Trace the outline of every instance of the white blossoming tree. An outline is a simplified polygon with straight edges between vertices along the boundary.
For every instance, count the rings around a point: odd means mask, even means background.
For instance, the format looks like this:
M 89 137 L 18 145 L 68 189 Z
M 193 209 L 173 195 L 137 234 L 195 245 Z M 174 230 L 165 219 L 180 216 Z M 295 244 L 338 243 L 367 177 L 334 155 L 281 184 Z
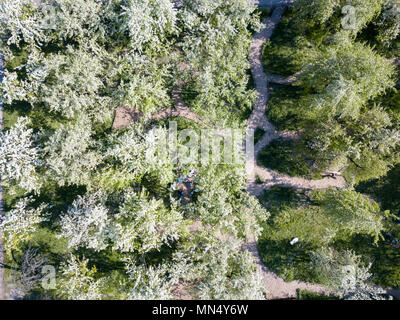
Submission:
M 92 134 L 91 125 L 87 118 L 83 117 L 76 123 L 69 123 L 56 130 L 50 137 L 43 149 L 43 157 L 45 165 L 48 169 L 47 173 L 50 179 L 53 179 L 59 186 L 75 184 L 78 185 L 87 183 L 90 179 L 92 172 L 100 162 L 102 157 L 97 151 L 95 147 L 95 142 L 92 138 Z
M 174 34 L 176 30 L 176 11 L 171 0 L 127 0 L 122 2 L 122 12 L 120 18 L 120 27 L 122 32 L 128 32 L 129 44 L 132 49 L 140 52 L 165 49 L 166 41 L 170 35 Z
M 131 262 L 126 265 L 126 270 L 128 277 L 127 287 L 123 289 L 124 293 L 122 298 L 130 300 L 167 300 L 173 298 L 172 291 L 176 283 L 176 279 L 172 276 L 169 275 L 174 266 L 164 264 L 158 267 L 141 265 L 137 266 L 134 262 Z
M 370 283 L 371 273 L 369 272 L 371 265 L 363 263 L 360 256 L 357 256 L 352 250 L 338 251 L 329 248 L 318 250 L 313 254 L 312 261 L 314 267 L 318 274 L 320 282 L 329 286 L 340 298 L 347 300 L 385 300 L 385 290 L 373 285 Z
M 23 243 L 31 239 L 37 228 L 40 223 L 47 219 L 41 214 L 45 206 L 42 206 L 35 208 L 30 207 L 33 198 L 24 198 L 16 203 L 15 207 L 11 210 L 5 213 L 4 217 L 1 217 L 0 230 L 4 235 L 5 239 L 4 247 L 9 252 L 12 250 L 19 250 L 19 246 Z
M 30 0 L 2 0 L 0 3 L 0 30 L 1 38 L 7 38 L 7 44 L 10 45 L 12 44 L 19 45 L 21 41 L 31 44 L 39 43 L 45 40 L 45 36 L 42 29 L 40 17 L 37 13 L 37 7 L 34 1 Z
M 139 193 L 128 191 L 125 194 L 125 199 L 123 203 L 120 207 L 112 231 L 112 240 L 114 243 L 114 248 L 126 252 L 138 251 L 142 253 L 156 249 L 160 249 L 163 244 L 168 244 L 179 239 L 183 229 L 183 215 L 179 210 L 176 203 L 171 198 L 171 208 L 167 208 L 162 200 L 151 199 L 145 191 Z
M 61 231 L 59 236 L 68 239 L 68 246 L 74 248 L 83 247 L 93 249 L 97 251 L 105 249 L 108 245 L 108 231 L 110 220 L 107 207 L 105 205 L 105 196 L 98 192 L 93 194 L 88 194 L 84 196 L 79 196 L 68 209 L 66 213 L 61 216 Z
M 12 189 L 17 186 L 24 189 L 29 192 L 32 191 L 39 191 L 40 183 L 36 170 L 41 163 L 39 160 L 39 150 L 34 144 L 34 137 L 33 130 L 28 127 L 30 121 L 26 118 L 20 117 L 15 125 L 8 131 L 4 132 L 0 132 L 0 173 L 2 184 L 11 188 Z
M 224 300 L 237 299 L 265 299 L 265 290 L 262 284 L 260 275 L 255 272 L 254 260 L 251 254 L 247 251 L 241 249 L 241 242 L 230 237 L 227 234 L 219 233 L 217 229 L 209 229 L 200 231 L 191 235 L 187 241 L 183 242 L 174 255 L 175 270 L 178 277 L 189 283 L 194 285 L 196 298 L 203 299 L 220 299 Z
M 74 300 L 101 300 L 104 296 L 103 290 L 106 283 L 106 278 L 97 278 L 97 271 L 96 267 L 88 267 L 88 260 L 84 258 L 80 259 L 72 254 L 68 260 L 61 265 L 60 272 L 60 276 L 57 282 L 57 287 L 56 289 L 57 295 L 63 299 Z
M 116 133 L 109 138 L 108 145 L 105 156 L 111 163 L 115 163 L 113 168 L 108 167 L 100 177 L 102 184 L 108 185 L 110 184 L 115 185 L 128 186 L 132 180 L 139 182 L 146 176 L 156 177 L 160 185 L 164 187 L 173 182 L 174 176 L 173 170 L 174 168 L 173 158 L 169 156 L 166 144 L 168 131 L 164 128 L 153 128 L 147 132 L 139 123 L 135 126 L 129 127 L 124 133 Z

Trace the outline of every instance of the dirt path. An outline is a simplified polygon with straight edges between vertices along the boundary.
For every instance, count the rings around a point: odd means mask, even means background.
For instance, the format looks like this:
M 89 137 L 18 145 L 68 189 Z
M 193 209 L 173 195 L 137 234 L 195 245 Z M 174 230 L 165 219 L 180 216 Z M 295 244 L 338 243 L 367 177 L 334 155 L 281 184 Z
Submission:
M 293 83 L 296 79 L 296 75 L 285 79 L 275 75 L 267 75 L 264 71 L 261 58 L 262 54 L 262 48 L 265 42 L 271 37 L 272 33 L 276 26 L 280 21 L 285 8 L 283 7 L 277 7 L 273 12 L 272 16 L 262 23 L 266 26 L 261 31 L 254 35 L 249 56 L 253 77 L 258 95 L 257 103 L 248 121 L 247 127 L 254 130 L 260 128 L 266 131 L 264 135 L 254 148 L 255 156 L 273 140 L 286 135 L 277 131 L 273 124 L 265 117 L 266 107 L 269 98 L 268 82 L 271 77 L 276 81 L 279 81 L 284 84 Z M 256 164 L 256 159 L 252 159 L 253 163 L 247 163 L 248 173 L 248 191 L 255 195 L 260 195 L 264 190 L 277 185 L 285 186 L 303 189 L 325 189 L 331 187 L 336 187 L 341 188 L 347 186 L 344 177 L 329 178 L 329 177 L 319 180 L 308 180 L 296 177 L 290 177 L 266 168 L 260 167 Z M 258 175 L 264 182 L 260 184 L 255 183 Z
M 295 280 L 291 282 L 287 282 L 276 274 L 268 269 L 263 263 L 260 255 L 259 254 L 257 243 L 254 238 L 254 236 L 250 236 L 248 239 L 248 243 L 246 247 L 245 247 L 254 257 L 257 270 L 262 276 L 262 281 L 267 292 L 267 300 L 280 299 L 295 298 L 297 289 L 305 290 L 315 292 L 321 294 L 327 293 L 327 291 L 324 287 L 320 285 L 316 285 Z
M 273 140 L 286 135 L 277 131 L 273 125 L 266 117 L 265 113 L 267 103 L 269 99 L 268 82 L 269 81 L 285 84 L 289 84 L 296 81 L 296 76 L 285 78 L 275 75 L 267 75 L 264 71 L 261 58 L 263 45 L 271 36 L 275 28 L 280 21 L 286 7 L 277 7 L 273 12 L 271 17 L 262 22 L 265 26 L 261 31 L 254 35 L 250 50 L 249 59 L 256 88 L 258 95 L 257 103 L 248 121 L 248 129 L 254 129 L 261 128 L 266 132 L 261 140 L 255 145 L 254 150 L 255 157 L 248 159 L 246 165 L 248 177 L 248 189 L 249 193 L 258 196 L 265 190 L 273 186 L 279 185 L 302 189 L 325 189 L 329 187 L 336 187 L 340 188 L 345 187 L 346 183 L 342 177 L 332 178 L 327 178 L 320 180 L 308 180 L 296 177 L 286 176 L 269 169 L 260 167 L 256 164 L 256 158 L 258 153 Z M 300 289 L 323 293 L 327 291 L 321 286 L 298 281 L 286 282 L 264 266 L 258 251 L 257 243 L 253 235 L 249 235 L 247 249 L 252 253 L 255 259 L 257 270 L 262 274 L 263 282 L 267 291 L 267 295 L 268 299 L 274 299 L 291 298 L 296 297 L 296 289 Z M 258 175 L 264 182 L 260 184 L 255 183 Z

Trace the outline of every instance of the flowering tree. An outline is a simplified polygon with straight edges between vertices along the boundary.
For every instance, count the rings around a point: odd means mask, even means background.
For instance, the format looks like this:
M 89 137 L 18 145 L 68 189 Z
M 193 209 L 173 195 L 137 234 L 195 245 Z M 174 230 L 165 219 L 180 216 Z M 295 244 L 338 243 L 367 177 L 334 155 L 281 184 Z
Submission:
M 14 44 L 18 46 L 21 41 L 31 44 L 39 43 L 45 40 L 45 36 L 42 29 L 40 17 L 37 13 L 37 9 L 33 0 L 2 0 L 0 3 L 0 33 L 2 39 L 7 38 L 7 44 L 9 45 Z
M 17 186 L 22 188 L 29 192 L 32 191 L 39 191 L 40 185 L 38 176 L 35 169 L 42 163 L 39 160 L 38 148 L 34 146 L 34 139 L 33 130 L 28 127 L 30 121 L 26 118 L 20 117 L 15 125 L 8 132 L 0 132 L 0 175 L 2 180 L 2 184 L 14 188 Z
M 206 224 L 211 224 L 244 239 L 249 233 L 259 235 L 261 231 L 260 224 L 268 219 L 269 215 L 264 208 L 262 208 L 257 200 L 251 196 L 242 192 L 246 187 L 246 175 L 242 166 L 224 165 L 209 165 L 199 168 L 196 180 L 196 188 L 198 191 L 195 201 L 189 204 L 188 208 L 190 214 L 199 218 Z
M 128 32 L 129 42 L 132 49 L 139 52 L 148 51 L 157 51 L 164 50 L 168 37 L 176 32 L 176 11 L 171 0 L 127 0 L 122 2 L 122 12 L 120 18 L 120 27 L 122 32 Z
M 110 98 L 101 94 L 104 87 L 103 78 L 105 73 L 105 69 L 102 61 L 106 58 L 106 54 L 103 49 L 99 47 L 93 42 L 89 42 L 77 49 L 69 46 L 65 52 L 50 55 L 43 59 L 38 67 L 46 71 L 46 76 L 42 81 L 41 89 L 37 94 L 36 103 L 44 102 L 47 107 L 54 112 L 58 112 L 67 117 L 72 118 L 84 114 L 100 120 L 111 116 Z
M 221 238 L 215 236 L 217 229 L 202 230 L 197 234 L 193 234 L 188 240 L 181 244 L 174 256 L 175 268 L 177 276 L 190 283 L 195 284 L 196 292 L 196 297 L 202 299 L 265 299 L 265 291 L 259 277 L 255 272 L 254 260 L 249 251 L 241 251 L 241 242 L 230 237 L 228 242 L 221 233 Z
M 84 247 L 96 250 L 97 251 L 105 249 L 108 244 L 108 230 L 110 222 L 110 219 L 108 215 L 108 210 L 105 205 L 105 196 L 98 192 L 93 194 L 88 194 L 84 196 L 79 196 L 68 209 L 67 213 L 60 217 L 61 231 L 58 237 L 63 237 L 68 239 L 68 246 L 73 248 Z
M 173 181 L 175 175 L 173 172 L 174 166 L 173 158 L 169 156 L 167 145 L 167 137 L 168 131 L 164 128 L 160 127 L 151 129 L 146 131 L 139 123 L 135 126 L 131 126 L 123 133 L 116 133 L 109 138 L 108 145 L 105 155 L 110 162 L 114 163 L 123 174 L 120 179 L 124 179 L 124 175 L 135 181 L 140 182 L 146 176 L 156 177 L 161 186 L 166 186 Z
M 321 282 L 327 285 L 341 298 L 348 300 L 384 300 L 385 291 L 381 288 L 371 285 L 369 281 L 371 274 L 369 271 L 371 264 L 366 265 L 362 263 L 361 258 L 352 251 L 347 250 L 340 252 L 328 248 L 313 253 L 312 262 L 316 270 Z
M 32 202 L 33 198 L 24 198 L 16 203 L 15 208 L 5 213 L 5 215 L 1 218 L 0 231 L 5 235 L 5 242 L 4 247 L 9 252 L 12 250 L 19 250 L 19 246 L 23 243 L 31 239 L 37 228 L 40 223 L 46 220 L 41 214 L 45 206 L 41 206 L 37 208 L 29 208 Z
M 69 259 L 61 265 L 60 276 L 58 280 L 57 295 L 63 299 L 74 300 L 101 300 L 104 296 L 103 290 L 107 280 L 104 278 L 96 279 L 96 275 L 97 271 L 96 267 L 88 268 L 88 260 L 84 258 L 81 260 L 72 254 Z
M 178 44 L 182 50 L 182 61 L 189 65 L 191 72 L 185 71 L 187 77 L 192 74 L 189 78 L 191 87 L 196 93 L 190 104 L 198 114 L 220 123 L 237 123 L 240 113 L 247 108 L 250 108 L 255 98 L 254 92 L 247 90 L 248 77 L 246 73 L 249 68 L 248 53 L 251 37 L 248 27 L 259 28 L 259 20 L 257 16 L 252 14 L 255 9 L 248 0 L 200 0 L 196 1 L 184 1 L 184 6 L 178 13 L 179 25 L 182 30 L 182 40 Z
M 128 281 L 127 288 L 122 289 L 127 293 L 123 294 L 124 299 L 133 300 L 165 300 L 173 298 L 172 291 L 176 282 L 175 278 L 170 276 L 172 269 L 173 271 L 174 266 L 164 264 L 158 267 L 140 265 L 138 266 L 133 262 L 131 262 L 126 265 L 126 270 L 128 277 Z
M 164 205 L 162 200 L 151 199 L 145 191 L 138 193 L 127 191 L 125 195 L 125 200 L 119 209 L 112 232 L 112 240 L 114 243 L 114 248 L 126 252 L 138 251 L 143 253 L 155 249 L 160 249 L 163 244 L 168 244 L 179 239 L 182 232 L 183 222 L 183 215 L 178 209 L 177 205 L 172 198 L 171 208 L 168 208 Z
M 45 164 L 48 169 L 47 173 L 50 179 L 53 179 L 59 186 L 75 184 L 78 185 L 87 183 L 90 179 L 92 172 L 100 162 L 103 157 L 95 150 L 95 142 L 92 138 L 92 132 L 90 123 L 86 118 L 82 118 L 75 124 L 67 124 L 56 130 L 46 143 L 43 149 L 43 157 Z
M 379 28 L 379 34 L 378 39 L 383 42 L 387 46 L 391 46 L 393 40 L 397 39 L 400 33 L 400 2 L 397 0 L 386 0 L 383 9 L 381 16 L 377 23 L 376 23 Z

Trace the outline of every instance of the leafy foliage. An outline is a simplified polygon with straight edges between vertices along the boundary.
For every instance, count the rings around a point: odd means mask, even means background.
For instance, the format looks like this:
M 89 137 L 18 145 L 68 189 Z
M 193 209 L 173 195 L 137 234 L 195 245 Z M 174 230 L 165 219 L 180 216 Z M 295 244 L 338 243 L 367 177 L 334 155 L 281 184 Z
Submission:
M 0 132 L 0 173 L 3 185 L 14 187 L 17 185 L 27 191 L 38 191 L 40 184 L 36 169 L 40 163 L 38 152 L 38 148 L 34 144 L 34 137 L 33 130 L 28 127 L 29 123 L 29 119 L 20 117 L 13 127 L 7 132 Z

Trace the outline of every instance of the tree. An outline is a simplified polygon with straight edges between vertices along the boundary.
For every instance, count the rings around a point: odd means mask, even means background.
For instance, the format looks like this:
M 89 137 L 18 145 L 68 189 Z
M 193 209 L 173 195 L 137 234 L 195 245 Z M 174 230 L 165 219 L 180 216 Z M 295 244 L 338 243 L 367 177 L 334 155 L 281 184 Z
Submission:
M 147 176 L 154 177 L 160 185 L 165 187 L 170 183 L 172 183 L 175 175 L 173 172 L 175 166 L 173 157 L 169 155 L 167 144 L 167 137 L 168 131 L 162 127 L 157 127 L 147 130 L 139 124 L 130 127 L 122 133 L 115 133 L 109 137 L 105 154 L 106 160 L 119 170 L 120 174 L 114 172 L 117 170 L 109 169 L 112 175 L 117 174 L 113 179 L 121 178 L 123 185 L 130 184 L 129 181 L 135 181 L 139 183 Z M 103 178 L 106 178 L 110 175 L 106 172 Z
M 158 267 L 141 265 L 137 266 L 133 261 L 126 264 L 126 270 L 128 277 L 128 282 L 126 286 L 123 290 L 124 291 L 123 298 L 130 300 L 164 300 L 173 299 L 172 291 L 176 283 L 176 279 L 172 276 L 171 278 L 171 271 L 175 267 L 168 264 L 164 264 Z
M 299 22 L 304 22 L 315 21 L 324 28 L 330 28 L 336 31 L 340 28 L 344 28 L 354 35 L 361 31 L 369 22 L 379 14 L 384 1 L 382 0 L 353 0 L 350 2 L 346 0 L 300 0 L 295 2 L 295 8 L 297 9 L 298 19 Z
M 374 238 L 376 244 L 384 231 L 384 224 L 383 217 L 389 217 L 389 211 L 382 212 L 378 204 L 367 196 L 353 190 L 339 189 L 341 190 L 329 189 L 325 191 L 313 191 L 309 193 L 309 197 L 305 202 L 307 205 L 296 206 L 292 204 L 283 205 L 278 212 L 264 227 L 264 234 L 267 239 L 279 243 L 285 243 L 288 245 L 293 238 L 298 238 L 299 243 L 303 244 L 307 247 L 318 248 L 325 247 L 334 243 L 339 240 L 348 241 L 353 235 L 362 235 Z
M 73 255 L 71 255 L 67 261 L 61 264 L 60 271 L 60 276 L 58 279 L 58 285 L 56 294 L 63 299 L 74 300 L 101 300 L 104 296 L 103 290 L 107 279 L 97 277 L 97 270 L 95 266 L 88 268 L 88 260 L 84 258 L 80 260 L 80 259 Z
M 314 192 L 314 199 L 317 203 L 332 220 L 332 224 L 338 229 L 338 237 L 345 238 L 357 234 L 363 234 L 373 236 L 376 242 L 378 241 L 384 228 L 383 221 L 384 216 L 388 217 L 389 213 L 387 212 L 381 212 L 379 205 L 371 199 L 353 190 L 340 190 L 330 189 L 325 192 L 318 191 Z
M 49 140 L 45 142 L 42 155 L 45 165 L 48 169 L 46 173 L 48 177 L 56 182 L 59 186 L 70 185 L 84 185 L 90 183 L 90 178 L 93 171 L 103 158 L 96 148 L 96 143 L 92 137 L 92 129 L 89 121 L 86 117 L 82 117 L 75 123 L 70 123 L 63 125 L 50 136 Z
M 198 114 L 218 123 L 237 123 L 245 109 L 250 109 L 256 97 L 254 91 L 247 90 L 249 62 L 247 58 L 251 37 L 248 27 L 259 28 L 259 17 L 252 12 L 256 9 L 248 0 L 219 0 L 215 1 L 207 0 L 185 1 L 182 9 L 178 12 L 179 26 L 182 30 L 182 40 L 178 44 L 182 51 L 180 60 L 189 67 L 183 72 L 183 76 L 188 82 L 187 86 L 195 93 L 189 104 Z M 182 72 L 178 73 L 178 78 L 182 78 Z
M 144 253 L 155 249 L 159 250 L 163 244 L 167 245 L 174 241 L 178 240 L 181 236 L 183 224 L 183 216 L 178 207 L 177 203 L 171 198 L 171 207 L 167 208 L 163 203 L 163 201 L 152 198 L 144 190 L 139 193 L 128 190 L 125 193 L 125 198 L 116 217 L 111 236 L 114 243 L 114 248 L 123 252 L 130 252 L 137 251 Z
M 30 44 L 40 43 L 46 39 L 42 29 L 40 17 L 36 14 L 37 10 L 33 1 L 31 0 L 2 0 L 0 4 L 0 33 L 2 39 L 6 38 L 8 45 L 14 44 L 18 46 L 21 41 Z
M 29 208 L 33 200 L 32 198 L 24 198 L 16 203 L 15 208 L 5 213 L 1 220 L 0 227 L 1 232 L 4 233 L 5 241 L 4 247 L 9 254 L 12 250 L 19 250 L 21 244 L 26 242 L 31 239 L 37 228 L 40 223 L 47 219 L 41 215 L 45 207 L 44 205 L 36 208 Z
M 36 170 L 42 162 L 39 159 L 39 149 L 34 144 L 35 137 L 32 129 L 28 127 L 30 121 L 24 117 L 19 117 L 15 125 L 8 132 L 0 132 L 0 175 L 2 180 L 2 184 L 11 188 L 11 192 L 17 186 L 24 189 L 29 192 L 34 191 L 38 192 L 40 188 L 40 182 Z
M 129 105 L 132 109 L 141 111 L 146 118 L 159 109 L 165 108 L 171 106 L 171 101 L 169 93 L 170 88 L 171 68 L 173 67 L 174 55 L 169 54 L 155 56 L 140 54 L 132 51 L 124 54 L 120 57 L 115 58 L 109 73 L 114 82 L 113 98 L 119 103 L 125 105 Z
M 393 66 L 371 48 L 359 43 L 353 43 L 345 36 L 336 39 L 333 43 L 322 48 L 316 56 L 312 56 L 310 60 L 306 63 L 300 79 L 302 87 L 309 92 L 314 92 L 316 93 L 307 97 L 303 105 L 307 105 L 311 112 L 316 113 L 312 116 L 319 120 L 323 120 L 335 118 L 344 118 L 357 119 L 367 102 L 384 93 L 393 88 L 395 84 L 394 79 L 395 71 Z
M 98 40 L 104 40 L 107 30 L 107 24 L 103 20 L 106 15 L 106 10 L 110 10 L 111 1 L 107 0 L 65 0 L 45 1 L 41 0 L 38 10 L 42 17 L 44 31 L 49 40 L 57 39 L 58 41 L 72 39 L 76 41 L 83 42 L 87 39 L 94 38 Z
M 195 297 L 201 299 L 216 299 L 220 300 L 241 299 L 265 299 L 265 290 L 260 280 L 260 276 L 255 271 L 255 267 L 253 258 L 249 251 L 241 250 L 241 242 L 227 235 L 222 233 L 220 238 L 215 235 L 218 230 L 211 228 L 207 231 L 203 230 L 193 234 L 187 241 L 183 242 L 174 254 L 174 259 L 176 274 L 185 281 L 187 281 L 195 287 Z
M 198 217 L 205 224 L 216 226 L 245 240 L 249 233 L 257 236 L 261 233 L 260 224 L 268 219 L 269 214 L 265 209 L 261 207 L 257 199 L 243 192 L 246 188 L 246 175 L 243 166 L 239 165 L 218 165 L 210 164 L 199 168 L 195 182 L 197 192 L 195 200 L 188 205 L 188 213 L 193 216 Z
M 397 0 L 386 0 L 383 9 L 382 13 L 380 17 L 376 23 L 379 29 L 379 34 L 377 39 L 384 43 L 388 47 L 392 45 L 393 40 L 397 39 L 400 33 L 400 2 Z
M 10 290 L 10 295 L 15 299 L 22 299 L 32 294 L 33 290 L 38 289 L 39 284 L 43 277 L 42 272 L 42 267 L 46 264 L 47 260 L 44 256 L 39 253 L 40 250 L 30 247 L 23 252 L 18 262 L 18 268 L 12 272 L 11 277 L 11 283 L 7 284 Z
M 103 62 L 107 57 L 107 53 L 93 41 L 88 41 L 81 45 L 78 50 L 69 45 L 65 52 L 48 55 L 41 61 L 39 67 L 46 71 L 46 77 L 40 81 L 43 82 L 39 92 L 32 92 L 31 94 L 37 97 L 32 101 L 38 103 L 44 103 L 52 112 L 58 112 L 66 117 L 71 118 L 84 114 L 97 120 L 103 120 L 111 117 L 110 98 L 103 94 L 104 86 L 103 79 L 106 71 Z
M 321 168 L 326 167 L 335 167 L 342 168 L 348 180 L 355 183 L 384 175 L 398 160 L 397 150 L 400 134 L 390 113 L 383 108 L 374 104 L 375 99 L 393 89 L 395 84 L 394 80 L 395 70 L 392 65 L 371 48 L 359 43 L 353 43 L 346 35 L 338 34 L 336 40 L 325 46 L 308 60 L 300 77 L 301 85 L 307 93 L 312 92 L 299 100 L 296 112 L 305 125 L 305 131 L 303 137 L 304 144 L 309 147 L 311 155 Z
M 61 231 L 58 237 L 63 237 L 68 239 L 68 246 L 74 248 L 84 247 L 98 251 L 103 250 L 108 247 L 108 241 L 109 237 L 108 233 L 111 220 L 107 213 L 109 211 L 105 205 L 106 197 L 99 192 L 92 194 L 87 194 L 84 196 L 79 196 L 68 209 L 67 213 L 61 216 Z
M 362 263 L 361 258 L 352 251 L 347 250 L 338 252 L 330 248 L 326 248 L 314 253 L 312 258 L 312 262 L 316 270 L 321 282 L 329 286 L 341 298 L 348 300 L 384 300 L 385 291 L 381 288 L 371 285 L 369 282 L 371 275 L 369 271 L 371 264 L 366 265 Z
M 122 32 L 127 32 L 129 36 L 129 44 L 132 49 L 141 53 L 143 52 L 162 51 L 166 47 L 168 38 L 172 35 L 176 33 L 176 11 L 171 0 L 161 0 L 157 1 L 153 0 L 127 0 L 122 2 L 122 12 L 120 18 L 120 27 Z

